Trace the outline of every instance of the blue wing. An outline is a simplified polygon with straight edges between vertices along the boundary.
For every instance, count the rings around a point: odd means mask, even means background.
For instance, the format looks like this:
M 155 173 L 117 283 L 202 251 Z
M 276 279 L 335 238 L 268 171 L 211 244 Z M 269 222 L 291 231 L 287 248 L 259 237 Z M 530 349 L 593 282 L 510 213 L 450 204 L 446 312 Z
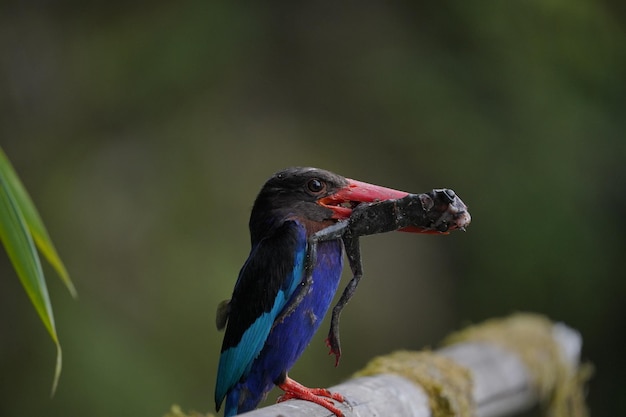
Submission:
M 277 228 L 275 232 L 254 245 L 246 262 L 240 271 L 230 304 L 230 312 L 219 363 L 215 395 L 216 404 L 218 409 L 230 389 L 249 372 L 252 364 L 264 345 L 274 322 L 284 308 L 302 279 L 306 255 L 307 241 L 305 227 L 296 221 L 287 221 Z

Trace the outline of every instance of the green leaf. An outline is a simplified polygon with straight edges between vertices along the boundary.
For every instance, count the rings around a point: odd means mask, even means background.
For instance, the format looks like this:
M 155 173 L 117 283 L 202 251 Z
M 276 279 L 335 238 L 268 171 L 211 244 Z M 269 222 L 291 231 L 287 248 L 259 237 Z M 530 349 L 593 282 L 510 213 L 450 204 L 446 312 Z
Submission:
M 52 390 L 52 394 L 55 392 L 61 370 L 62 360 L 61 349 L 56 331 L 51 305 L 43 273 L 37 252 L 24 218 L 3 174 L 0 171 L 0 238 L 14 267 L 21 282 L 57 348 L 57 360 Z
M 53 313 L 47 288 L 36 245 L 57 272 L 73 297 L 76 297 L 76 290 L 64 266 L 33 203 L 2 149 L 0 147 L 0 238 L 21 282 L 56 346 L 57 356 L 52 389 L 52 396 L 56 390 L 62 369 L 62 352 L 55 326 Z
M 22 184 L 2 149 L 0 147 L 0 175 L 6 181 L 6 185 L 27 225 L 37 246 L 43 255 L 57 272 L 59 276 L 66 286 L 73 297 L 76 298 L 77 294 L 74 286 L 65 267 L 58 254 L 51 240 L 43 222 L 36 208 L 26 190 Z

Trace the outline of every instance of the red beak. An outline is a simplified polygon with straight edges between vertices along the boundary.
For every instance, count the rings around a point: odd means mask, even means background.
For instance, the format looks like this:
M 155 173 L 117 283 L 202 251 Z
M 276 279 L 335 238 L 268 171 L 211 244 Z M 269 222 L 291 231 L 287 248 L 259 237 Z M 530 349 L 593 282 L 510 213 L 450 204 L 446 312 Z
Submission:
M 334 212 L 332 218 L 340 220 L 349 218 L 353 208 L 360 203 L 368 203 L 393 199 L 398 199 L 406 196 L 410 193 L 350 179 L 347 179 L 348 185 L 342 188 L 335 193 L 319 200 L 318 203 L 323 206 L 330 209 Z

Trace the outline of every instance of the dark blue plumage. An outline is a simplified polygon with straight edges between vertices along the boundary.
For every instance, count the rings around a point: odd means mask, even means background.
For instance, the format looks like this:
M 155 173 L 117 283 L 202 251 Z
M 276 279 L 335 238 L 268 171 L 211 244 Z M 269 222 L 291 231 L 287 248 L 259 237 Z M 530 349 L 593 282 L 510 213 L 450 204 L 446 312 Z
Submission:
M 265 340 L 262 349 L 250 366 L 245 381 L 237 383 L 230 391 L 226 400 L 225 415 L 229 416 L 254 409 L 265 396 L 280 380 L 295 363 L 306 347 L 319 326 L 330 304 L 339 282 L 342 266 L 342 251 L 340 242 L 335 241 L 326 243 L 320 248 L 319 261 L 313 271 L 313 282 L 310 293 L 298 306 L 295 311 L 274 327 Z M 299 275 L 296 285 L 300 282 L 303 272 L 303 266 L 301 262 L 294 270 L 294 276 Z M 274 313 L 269 316 L 274 320 L 280 311 L 276 308 Z M 222 363 L 230 362 L 233 358 L 226 358 Z M 259 320 L 252 325 L 265 326 L 268 324 L 259 325 Z
M 240 272 L 230 302 L 222 305 L 218 311 L 218 328 L 227 323 L 219 364 L 215 395 L 216 406 L 218 410 L 226 397 L 225 416 L 232 416 L 255 408 L 275 384 L 286 390 L 286 398 L 304 398 L 321 404 L 339 416 L 341 412 L 325 400 L 318 401 L 314 396 L 321 395 L 341 401 L 342 397 L 323 390 L 311 391 L 287 377 L 287 373 L 305 349 L 321 322 L 336 292 L 342 269 L 342 242 L 338 239 L 320 242 L 317 247 L 316 263 L 312 267 L 312 284 L 303 299 L 292 304 L 298 289 L 304 283 L 309 238 L 315 233 L 349 216 L 352 208 L 359 202 L 407 194 L 347 179 L 327 171 L 311 168 L 290 168 L 276 174 L 268 180 L 255 200 L 250 219 L 251 252 Z

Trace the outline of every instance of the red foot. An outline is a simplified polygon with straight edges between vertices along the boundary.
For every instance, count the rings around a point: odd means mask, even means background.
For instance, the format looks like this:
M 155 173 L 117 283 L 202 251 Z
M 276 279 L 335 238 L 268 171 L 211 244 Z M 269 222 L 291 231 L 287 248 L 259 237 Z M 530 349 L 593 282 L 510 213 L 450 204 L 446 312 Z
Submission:
M 338 366 L 341 355 L 341 350 L 339 346 L 335 343 L 332 342 L 330 337 L 325 340 L 326 346 L 330 349 L 329 354 L 330 355 L 334 354 L 335 356 L 335 367 L 337 367 Z
M 343 417 L 343 412 L 333 405 L 333 400 L 340 402 L 344 402 L 344 397 L 340 394 L 336 393 L 332 393 L 326 389 L 320 388 L 308 388 L 300 384 L 294 380 L 286 376 L 286 380 L 278 386 L 286 393 L 278 398 L 277 402 L 282 402 L 291 399 L 299 399 L 309 401 L 317 404 L 329 410 L 338 417 Z

